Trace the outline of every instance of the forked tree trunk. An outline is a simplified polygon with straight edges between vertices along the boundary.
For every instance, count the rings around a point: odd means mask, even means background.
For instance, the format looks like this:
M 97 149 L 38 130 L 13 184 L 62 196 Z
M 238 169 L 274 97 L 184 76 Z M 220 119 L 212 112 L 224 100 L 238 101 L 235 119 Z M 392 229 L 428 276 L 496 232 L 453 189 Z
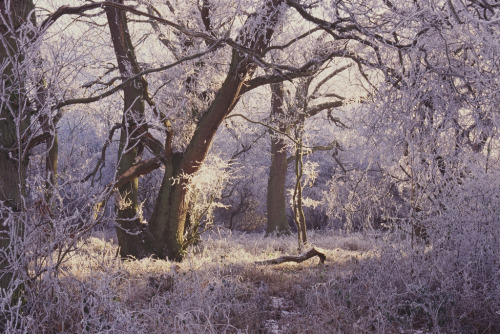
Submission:
M 287 169 L 288 167 L 286 145 L 284 139 L 276 136 L 271 136 L 271 163 L 268 182 L 267 199 L 267 224 L 266 235 L 276 232 L 280 235 L 283 234 L 290 234 L 290 227 L 287 220 L 286 211 L 286 205 L 285 188 Z M 271 84 L 272 99 L 271 102 L 271 117 L 277 119 L 276 124 L 280 132 L 287 132 L 287 127 L 284 123 L 283 97 L 283 83 Z
M 152 216 L 149 221 L 148 232 L 144 229 L 138 220 L 132 216 L 136 211 L 135 206 L 130 206 L 127 211 L 119 209 L 119 241 L 122 256 L 144 257 L 152 249 L 158 256 L 180 261 L 183 257 L 186 245 L 184 235 L 189 205 L 189 196 L 188 192 L 189 178 L 197 172 L 205 159 L 217 130 L 224 119 L 233 109 L 240 97 L 244 83 L 251 78 L 257 67 L 248 56 L 233 50 L 231 62 L 227 76 L 209 108 L 200 118 L 192 138 L 184 153 L 173 154 L 171 147 L 171 131 L 167 130 L 167 141 L 165 147 L 165 173 Z M 284 0 L 267 0 L 262 11 L 257 16 L 250 16 L 240 31 L 238 42 L 257 54 L 261 53 L 269 43 L 281 13 Z M 133 48 L 127 33 L 125 15 L 108 8 L 106 9 L 119 65 L 128 61 L 135 69 L 135 56 L 127 59 L 126 54 L 133 54 Z M 137 82 L 124 88 L 125 97 L 125 110 L 129 109 L 139 115 L 143 115 L 143 110 L 138 105 L 142 93 L 145 94 L 145 83 L 140 91 L 134 91 L 134 87 L 140 87 L 141 82 Z M 126 148 L 124 141 L 121 142 L 121 150 L 126 149 L 129 155 L 123 154 L 120 161 L 119 175 L 132 167 L 136 154 L 130 145 L 135 143 L 128 137 L 121 138 L 129 138 L 129 144 Z M 135 180 L 120 188 L 121 196 L 129 199 L 132 204 L 137 204 L 137 184 Z M 137 231 L 136 235 L 124 233 L 122 228 Z M 133 104 L 127 96 L 139 98 Z M 264 27 L 254 23 L 267 22 Z M 123 46 L 127 47 L 124 51 Z
M 189 195 L 187 190 L 189 179 L 182 176 L 184 175 L 190 176 L 198 171 L 207 154 L 214 136 L 219 126 L 236 104 L 238 100 L 245 75 L 238 75 L 237 69 L 243 58 L 233 51 L 233 60 L 227 77 L 209 109 L 201 118 L 189 145 L 184 153 L 175 155 L 169 154 L 169 143 L 166 144 L 167 156 L 172 156 L 171 161 L 165 166 L 165 173 L 153 213 L 149 223 L 151 231 L 155 239 L 155 249 L 161 257 L 166 257 L 172 260 L 180 261 L 183 257 L 186 245 L 184 239 L 184 234 L 189 205 Z
M 203 114 L 198 122 L 192 138 L 183 154 L 179 154 L 177 158 L 172 157 L 170 163 L 165 167 L 166 171 L 160 190 L 153 214 L 150 220 L 150 227 L 155 239 L 156 248 L 160 248 L 160 255 L 176 261 L 182 260 L 186 245 L 184 238 L 184 233 L 189 202 L 189 195 L 187 189 L 189 179 L 182 176 L 192 176 L 198 171 L 207 154 L 216 132 L 225 117 L 231 112 L 241 96 L 243 85 L 254 74 L 256 67 L 248 57 L 233 50 L 230 67 L 225 80 L 207 111 Z M 264 9 L 258 16 L 250 18 L 243 26 L 239 37 L 239 41 L 258 54 L 268 45 L 280 15 L 280 6 L 284 0 L 270 0 L 265 2 Z M 255 27 L 253 20 L 265 19 L 269 22 L 265 29 Z M 172 156 L 171 151 L 167 142 L 166 148 L 167 156 Z M 172 176 L 175 181 L 175 186 L 172 182 Z
M 187 188 L 189 180 L 181 175 L 191 176 L 198 171 L 208 152 L 213 139 L 220 125 L 224 119 L 232 110 L 240 98 L 244 83 L 254 75 L 256 67 L 248 57 L 233 50 L 231 62 L 227 76 L 222 86 L 217 93 L 214 100 L 208 109 L 199 120 L 191 141 L 183 154 L 179 156 L 179 164 L 174 158 L 171 167 L 166 166 L 166 170 L 170 170 L 173 177 L 176 181 L 174 186 L 166 171 L 162 184 L 153 215 L 150 220 L 151 229 L 155 237 L 159 241 L 157 245 L 162 247 L 162 255 L 173 260 L 181 260 L 183 256 L 186 245 L 184 241 L 184 234 L 187 211 L 189 206 Z M 267 0 L 259 15 L 249 18 L 242 28 L 238 40 L 244 45 L 257 54 L 261 53 L 269 43 L 281 13 L 280 6 L 284 0 Z M 264 28 L 255 26 L 255 20 L 265 20 L 269 24 Z

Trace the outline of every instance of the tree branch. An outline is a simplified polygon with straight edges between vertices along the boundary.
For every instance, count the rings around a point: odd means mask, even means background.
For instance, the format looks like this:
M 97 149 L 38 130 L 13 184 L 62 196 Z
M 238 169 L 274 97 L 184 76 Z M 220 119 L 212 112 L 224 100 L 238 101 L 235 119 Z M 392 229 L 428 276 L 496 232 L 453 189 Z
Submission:
M 319 256 L 319 264 L 324 264 L 326 259 L 325 251 L 319 248 L 314 247 L 307 252 L 296 256 L 290 255 L 268 260 L 258 261 L 253 262 L 257 265 L 274 265 L 283 263 L 288 262 L 293 262 L 300 263 L 305 261 L 315 256 Z
M 186 35 L 193 37 L 199 37 L 214 42 L 218 39 L 204 33 L 191 30 L 173 22 L 157 16 L 141 11 L 129 6 L 109 1 L 101 1 L 103 2 L 98 2 L 75 7 L 63 6 L 58 9 L 46 19 L 41 24 L 42 29 L 45 29 L 58 19 L 64 15 L 75 15 L 82 14 L 87 11 L 100 8 L 111 7 L 118 9 L 124 10 L 139 16 L 143 16 L 149 18 L 180 31 Z
M 286 80 L 290 81 L 294 79 L 313 75 L 323 64 L 332 58 L 337 57 L 346 57 L 346 53 L 342 51 L 336 50 L 321 58 L 314 58 L 298 68 L 270 64 L 266 63 L 265 65 L 269 68 L 273 68 L 279 74 L 257 77 L 248 81 L 242 89 L 242 94 L 264 85 L 282 82 Z M 288 72 L 283 72 L 282 70 L 286 70 Z
M 314 32 L 322 30 L 321 28 L 314 28 L 293 39 L 287 43 L 282 45 L 277 45 L 271 46 L 267 48 L 262 52 L 265 54 L 272 50 L 283 50 L 290 46 L 294 43 L 309 36 Z
M 135 75 L 128 78 L 118 85 L 107 91 L 102 93 L 102 94 L 90 97 L 65 100 L 58 103 L 54 106 L 54 109 L 59 109 L 66 106 L 70 105 L 79 104 L 87 104 L 92 103 L 98 101 L 115 93 L 119 91 L 129 83 L 144 75 L 158 72 L 166 70 L 178 65 L 186 61 L 198 58 L 214 50 L 220 46 L 223 40 L 219 40 L 206 50 L 183 58 L 170 64 L 157 68 L 144 70 L 140 72 Z
M 136 178 L 149 173 L 161 166 L 161 162 L 159 158 L 155 157 L 150 159 L 144 160 L 137 163 L 132 166 L 126 171 L 120 175 L 114 184 L 114 188 L 119 188 L 124 185 Z
M 49 132 L 45 132 L 35 137 L 29 141 L 26 147 L 26 150 L 29 150 L 45 142 L 51 138 L 52 136 L 53 135 Z
M 116 123 L 112 128 L 109 133 L 108 138 L 104 144 L 102 149 L 101 152 L 101 156 L 96 165 L 93 171 L 86 176 L 81 182 L 85 182 L 89 180 L 90 178 L 95 176 L 95 175 L 102 167 L 105 161 L 106 153 L 106 151 L 112 141 L 113 135 L 114 137 L 114 133 L 117 129 L 121 128 L 122 124 L 120 123 Z
M 354 31 L 359 33 L 363 33 L 363 28 L 360 28 L 356 22 L 351 22 L 352 24 L 345 27 L 341 28 L 336 27 L 337 23 L 332 23 L 318 18 L 308 13 L 301 4 L 293 0 L 286 0 L 287 5 L 293 8 L 306 20 L 313 23 L 317 24 L 321 28 L 339 38 L 333 31 L 334 29 L 341 32 Z M 413 47 L 417 45 L 419 37 L 427 32 L 430 28 L 425 28 L 416 33 L 412 42 L 408 44 L 402 44 L 389 40 L 378 34 L 368 35 L 385 44 L 392 47 L 401 49 L 405 49 Z M 351 38 L 358 41 L 363 44 L 369 45 L 373 47 L 372 43 L 357 36 L 350 35 L 346 38 Z M 339 22 L 345 23 L 347 21 L 343 20 Z
M 297 145 L 302 146 L 298 141 L 293 138 L 288 134 L 264 123 L 262 122 L 252 120 L 245 116 L 241 114 L 233 114 L 225 117 L 227 118 L 226 119 L 234 117 L 240 117 L 251 123 L 260 125 L 265 127 L 275 132 L 285 136 Z M 304 146 L 303 147 L 309 148 L 313 148 L 308 146 Z
M 342 106 L 346 103 L 343 101 L 335 101 L 333 102 L 327 102 L 316 105 L 307 109 L 307 113 L 308 117 L 317 115 L 320 112 L 327 109 L 337 108 Z
M 339 146 L 337 142 L 335 140 L 334 142 L 328 145 L 324 146 L 315 146 L 311 148 L 306 152 L 302 153 L 303 156 L 306 156 L 315 152 L 320 151 L 328 151 L 333 149 Z M 296 157 L 297 156 L 293 155 L 287 158 L 287 165 L 289 165 L 293 162 L 295 161 Z
M 331 73 L 328 75 L 317 84 L 314 90 L 311 94 L 311 97 L 314 98 L 316 97 L 316 94 L 322 86 L 332 78 L 347 69 L 353 66 L 352 62 L 351 64 L 346 65 L 336 69 Z

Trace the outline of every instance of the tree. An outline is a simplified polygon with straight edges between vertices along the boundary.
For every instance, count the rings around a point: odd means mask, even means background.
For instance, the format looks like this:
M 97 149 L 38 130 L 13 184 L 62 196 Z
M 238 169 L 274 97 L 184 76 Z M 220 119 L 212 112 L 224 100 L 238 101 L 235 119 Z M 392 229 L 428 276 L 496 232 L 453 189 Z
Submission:
M 338 118 L 333 117 L 331 113 L 332 109 L 343 106 L 345 98 L 338 94 L 321 92 L 323 86 L 347 69 L 351 67 L 351 64 L 336 67 L 331 64 L 319 70 L 315 74 L 308 77 L 298 79 L 293 82 L 296 87 L 295 100 L 290 99 L 287 106 L 283 106 L 283 84 L 272 84 L 272 116 L 276 119 L 275 123 L 279 125 L 278 132 L 290 136 L 290 130 L 293 130 L 295 151 L 293 155 L 287 158 L 285 138 L 277 137 L 271 139 L 271 153 L 272 157 L 268 187 L 267 201 L 268 225 L 266 233 L 271 233 L 275 230 L 286 233 L 289 228 L 286 216 L 285 184 L 288 165 L 293 162 L 295 170 L 295 182 L 292 200 L 293 204 L 294 219 L 298 227 L 299 247 L 307 242 L 306 221 L 303 209 L 303 201 L 302 197 L 303 186 L 302 182 L 303 176 L 303 157 L 316 151 L 332 150 L 338 147 L 338 143 L 334 142 L 327 145 L 310 147 L 305 144 L 304 139 L 305 123 L 308 118 L 315 116 L 323 111 L 328 111 L 327 119 L 340 126 L 344 126 Z M 287 110 L 288 121 L 285 117 L 283 109 Z M 320 80 L 316 80 L 321 73 L 324 77 Z M 270 222 L 269 217 L 275 217 Z M 330 67 L 336 68 L 332 72 Z M 281 225 L 276 223 L 281 221 Z M 327 71 L 331 72 L 325 75 Z
M 124 99 L 119 148 L 117 174 L 121 175 L 133 167 L 141 155 L 145 145 L 138 139 L 145 130 L 145 119 L 144 100 L 148 98 L 147 83 L 143 77 L 132 78 L 141 72 L 136 58 L 135 52 L 130 35 L 125 11 L 112 7 L 106 7 L 106 15 L 122 81 L 133 78 L 123 87 Z M 151 251 L 146 246 L 150 238 L 139 214 L 139 207 L 138 190 L 139 182 L 138 177 L 135 177 L 118 187 L 116 205 L 116 229 L 121 255 L 139 258 L 150 255 Z M 117 0 L 116 3 L 123 5 L 123 1 Z
M 215 39 L 212 34 L 199 33 L 167 20 L 126 6 L 119 2 L 106 1 L 101 4 L 90 4 L 75 8 L 63 7 L 52 15 L 52 20 L 66 13 L 79 13 L 103 6 L 107 9 L 108 22 L 113 33 L 124 38 L 119 39 L 115 36 L 113 41 L 123 81 L 120 88 L 125 88 L 124 124 L 126 129 L 122 132 L 118 178 L 114 186 L 120 189 L 120 199 L 124 201 L 128 211 L 118 210 L 119 225 L 133 234 L 119 231 L 121 252 L 122 256 L 142 257 L 151 254 L 178 260 L 182 259 L 185 248 L 184 235 L 189 208 L 189 181 L 199 169 L 208 152 L 212 140 L 220 124 L 233 108 L 244 92 L 270 82 L 268 78 L 253 85 L 249 84 L 249 80 L 257 69 L 256 60 L 268 44 L 283 12 L 283 1 L 264 1 L 260 10 L 254 15 L 249 16 L 245 23 L 241 28 L 236 42 L 229 39 Z M 146 17 L 174 28 L 178 33 L 180 39 L 190 39 L 198 37 L 209 46 L 209 50 L 201 54 L 217 49 L 223 43 L 231 45 L 233 49 L 226 78 L 205 111 L 195 118 L 195 129 L 184 151 L 174 153 L 172 144 L 173 138 L 172 126 L 164 113 L 155 109 L 163 125 L 165 136 L 164 145 L 150 135 L 140 120 L 143 112 L 142 100 L 146 95 L 145 82 L 141 82 L 142 88 L 138 84 L 140 75 L 147 71 L 139 72 L 133 52 L 133 47 L 126 33 L 126 17 L 117 10 L 127 11 Z M 160 161 L 165 167 L 165 172 L 153 212 L 146 230 L 141 226 L 137 216 L 136 182 L 138 177 L 158 167 Z M 135 161 L 139 155 L 136 150 L 142 145 L 147 146 L 155 157 L 148 160 Z M 209 15 L 210 5 L 203 10 L 205 29 L 210 30 Z M 175 65 L 199 56 L 182 57 Z M 60 107 L 72 102 L 64 101 L 56 105 Z M 141 246 L 138 250 L 135 244 L 139 242 Z M 109 89 L 109 94 L 118 89 Z M 99 97 L 108 96 L 107 92 Z M 127 206 L 128 200 L 133 206 Z M 84 102 L 92 102 L 91 98 Z M 125 66 L 128 61 L 129 69 Z
M 266 235 L 276 232 L 279 234 L 290 234 L 290 229 L 286 214 L 286 201 L 285 192 L 286 172 L 288 167 L 287 160 L 287 152 L 285 140 L 277 135 L 271 135 L 271 161 L 268 184 L 267 195 L 267 224 Z M 284 118 L 284 91 L 283 83 L 271 84 L 271 92 L 272 96 L 271 103 L 271 117 L 274 119 L 278 129 L 282 133 L 288 133 L 288 127 Z
M 3 1 L 0 5 L 0 60 L 2 84 L 0 102 L 0 201 L 1 209 L 0 220 L 0 289 L 8 289 L 14 274 L 9 263 L 12 256 L 12 241 L 22 235 L 23 225 L 11 219 L 23 210 L 25 203 L 25 188 L 28 159 L 27 148 L 28 142 L 25 138 L 30 138 L 31 117 L 33 113 L 28 94 L 29 76 L 23 78 L 29 70 L 25 64 L 25 57 L 31 46 L 29 42 L 33 37 L 34 31 L 28 27 L 34 23 L 33 11 L 34 7 L 33 1 L 27 0 L 20 1 Z
M 242 95 L 258 87 L 314 74 L 329 59 L 346 55 L 345 51 L 327 41 L 320 50 L 305 57 L 305 62 L 297 67 L 267 60 L 270 51 L 285 52 L 289 46 L 300 41 L 306 41 L 313 31 L 308 31 L 281 44 L 269 46 L 281 17 L 287 13 L 286 1 L 258 1 L 259 6 L 254 14 L 239 12 L 246 21 L 237 31 L 235 40 L 228 37 L 233 26 L 230 22 L 211 14 L 218 9 L 205 0 L 199 9 L 200 17 L 197 22 L 184 22 L 185 18 L 176 21 L 163 18 L 158 10 L 149 4 L 144 12 L 138 7 L 127 6 L 122 1 L 106 1 L 74 7 L 63 6 L 48 17 L 40 26 L 43 30 L 62 16 L 70 14 L 82 15 L 88 11 L 104 8 L 107 17 L 122 82 L 114 86 L 115 78 L 105 84 L 105 91 L 94 96 L 70 99 L 63 97 L 53 103 L 50 109 L 54 112 L 66 106 L 96 102 L 123 89 L 125 99 L 119 151 L 119 161 L 116 178 L 110 186 L 118 188 L 117 205 L 118 233 L 122 256 L 144 257 L 150 254 L 180 260 L 187 245 L 184 237 L 189 221 L 189 192 L 191 181 L 206 157 L 213 138 L 221 122 L 232 110 Z M 179 69 L 183 63 L 195 62 L 196 73 L 204 70 L 207 59 L 201 58 L 216 52 L 221 56 L 231 56 L 227 66 L 214 65 L 222 75 L 225 70 L 225 78 L 211 90 L 197 87 L 203 84 L 198 74 L 189 74 L 182 85 L 191 99 L 200 103 L 200 107 L 187 108 L 189 112 L 188 116 L 172 111 L 176 106 L 155 103 L 155 95 L 173 79 L 169 78 L 169 70 Z M 175 37 L 170 40 L 162 36 L 161 41 L 174 55 L 175 61 L 155 68 L 141 68 L 136 58 L 125 12 L 147 18 L 155 31 L 160 24 L 172 30 Z M 147 225 L 142 223 L 137 192 L 137 183 L 140 176 L 157 169 L 161 164 L 166 168 L 153 211 Z M 159 83 L 153 97 L 148 96 L 145 75 L 160 73 L 158 77 L 165 83 Z M 184 117 L 186 128 L 192 130 L 182 133 L 184 144 L 179 145 L 179 137 L 175 123 L 178 115 Z M 47 122 L 51 148 L 56 148 L 56 137 L 50 133 L 57 120 L 51 116 Z M 165 144 L 154 137 L 149 128 L 149 119 L 155 119 L 155 131 L 160 130 Z M 49 176 L 55 184 L 55 164 L 53 160 L 46 166 L 53 166 Z M 152 116 L 145 113 L 144 100 L 151 106 Z M 97 166 L 83 181 L 87 181 L 101 168 Z M 173 17 L 182 15 L 171 6 L 170 11 Z M 268 72 L 254 78 L 261 68 Z M 142 157 L 145 147 L 151 159 Z M 110 140 L 118 126 L 110 129 Z M 106 147 L 110 144 L 104 144 L 103 159 Z M 187 28 L 193 26 L 200 27 L 196 29 Z M 177 49 L 174 42 L 181 46 Z
M 255 63 L 246 55 L 235 49 L 232 53 L 231 62 L 224 81 L 207 110 L 200 118 L 197 124 L 193 135 L 185 151 L 180 155 L 174 155 L 171 146 L 171 139 L 167 139 L 165 150 L 167 154 L 167 164 L 165 170 L 165 175 L 150 223 L 150 227 L 155 239 L 156 252 L 162 257 L 178 260 L 182 260 L 184 249 L 184 229 L 189 203 L 186 203 L 187 195 L 187 184 L 189 180 L 189 176 L 194 174 L 200 168 L 200 164 L 206 157 L 212 140 L 220 124 L 234 107 L 242 93 L 246 82 L 252 77 L 256 69 Z M 243 26 L 237 40 L 243 47 L 256 54 L 261 54 L 267 45 L 282 14 L 281 1 L 275 0 L 266 2 L 255 17 L 249 17 Z M 172 184 L 171 178 L 178 179 L 176 183 Z M 265 19 L 269 25 L 262 25 Z
M 363 149 L 373 150 L 373 157 L 358 169 L 359 179 L 351 184 L 353 191 L 347 196 L 335 197 L 340 202 L 344 198 L 352 198 L 350 214 L 367 217 L 371 217 L 367 209 L 380 212 L 386 210 L 385 215 L 404 225 L 409 225 L 409 232 L 414 238 L 425 235 L 425 220 L 431 221 L 449 209 L 443 203 L 471 173 L 471 160 L 478 161 L 485 158 L 485 146 L 493 133 L 492 122 L 495 113 L 492 102 L 497 100 L 497 95 L 492 91 L 498 88 L 498 58 L 495 54 L 498 49 L 498 26 L 493 16 L 497 8 L 490 2 L 466 1 L 418 2 L 408 3 L 392 1 L 366 1 L 366 8 L 377 8 L 368 12 L 354 0 L 335 3 L 329 19 L 324 20 L 313 15 L 313 11 L 295 1 L 288 1 L 304 18 L 320 27 L 339 40 L 352 40 L 356 46 L 363 45 L 364 58 L 348 52 L 349 57 L 365 68 L 360 74 L 371 77 L 373 104 L 367 104 L 365 118 L 374 121 L 363 131 L 372 146 Z M 380 190 L 360 188 L 360 180 L 385 179 L 384 190 L 375 195 Z M 392 204 L 384 209 L 380 202 L 393 195 Z
M 212 140 L 220 124 L 235 106 L 242 94 L 265 84 L 282 81 L 286 78 L 306 75 L 332 55 L 326 54 L 296 69 L 287 68 L 288 72 L 272 76 L 264 76 L 250 80 L 262 61 L 261 56 L 269 44 L 276 26 L 284 12 L 283 1 L 264 1 L 257 13 L 249 16 L 241 28 L 235 42 L 227 39 L 219 40 L 212 37 L 214 33 L 207 22 L 209 6 L 203 11 L 205 28 L 210 34 L 195 32 L 156 16 L 124 6 L 118 6 L 106 3 L 106 5 L 135 13 L 174 27 L 182 38 L 192 39 L 199 36 L 203 42 L 209 45 L 209 49 L 201 54 L 217 49 L 222 42 L 230 45 L 233 49 L 231 53 L 231 61 L 224 81 L 208 104 L 205 111 L 198 113 L 193 120 L 195 128 L 183 152 L 174 152 L 173 145 L 174 134 L 166 113 L 157 112 L 164 124 L 165 138 L 165 145 L 158 145 L 159 141 L 153 138 L 144 128 L 140 130 L 141 140 L 154 154 L 155 158 L 134 163 L 119 176 L 116 186 L 122 186 L 138 176 L 151 171 L 160 160 L 165 167 L 165 172 L 153 212 L 149 220 L 147 230 L 138 232 L 136 238 L 146 240 L 141 234 L 151 234 L 151 242 L 142 243 L 151 247 L 150 253 L 180 261 L 187 245 L 184 239 L 189 208 L 189 185 L 193 176 L 199 169 L 208 152 Z M 122 250 L 122 255 L 145 256 L 138 253 L 130 254 Z M 187 56 L 175 63 L 195 58 Z

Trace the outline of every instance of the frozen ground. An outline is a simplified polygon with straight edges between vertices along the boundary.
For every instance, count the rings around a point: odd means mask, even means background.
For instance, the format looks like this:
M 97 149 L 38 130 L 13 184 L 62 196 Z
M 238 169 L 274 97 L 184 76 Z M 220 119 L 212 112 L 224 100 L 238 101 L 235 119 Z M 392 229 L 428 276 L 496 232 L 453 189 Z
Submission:
M 33 313 L 31 323 L 27 320 L 26 325 L 40 333 L 336 333 L 425 333 L 494 332 L 499 324 L 494 306 L 498 297 L 498 273 L 490 277 L 490 285 L 467 290 L 460 278 L 445 280 L 447 268 L 431 269 L 438 261 L 431 248 L 422 246 L 418 251 L 413 250 L 398 238 L 374 234 L 339 235 L 329 231 L 309 232 L 310 243 L 324 249 L 327 254 L 327 262 L 320 266 L 316 257 L 299 264 L 287 263 L 279 265 L 257 266 L 253 261 L 273 258 L 286 254 L 298 254 L 295 237 L 265 238 L 260 234 L 234 234 L 222 230 L 211 232 L 203 237 L 202 243 L 191 249 L 185 261 L 181 263 L 150 259 L 123 262 L 116 258 L 116 244 L 99 236 L 90 238 L 81 245 L 81 251 L 65 262 L 57 279 L 43 279 L 38 282 L 40 310 Z M 461 299 L 463 293 L 469 293 L 462 298 L 476 297 L 467 305 Z

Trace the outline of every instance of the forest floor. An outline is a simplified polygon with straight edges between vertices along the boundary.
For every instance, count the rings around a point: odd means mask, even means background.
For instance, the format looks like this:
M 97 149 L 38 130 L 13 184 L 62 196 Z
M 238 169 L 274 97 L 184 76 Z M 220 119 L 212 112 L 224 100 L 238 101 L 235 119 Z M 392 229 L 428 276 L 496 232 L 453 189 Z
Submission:
M 353 264 L 375 256 L 377 241 L 374 235 L 337 235 L 333 232 L 309 233 L 309 244 L 301 250 L 306 252 L 313 244 L 325 251 L 327 258 L 325 264 L 320 264 L 317 256 L 301 263 L 287 263 L 276 265 L 256 265 L 255 261 L 270 259 L 285 255 L 299 255 L 295 236 L 264 238 L 263 234 L 244 234 L 218 230 L 205 235 L 201 243 L 191 249 L 186 259 L 181 263 L 151 259 L 136 261 L 121 261 L 116 258 L 117 249 L 114 240 L 105 241 L 103 236 L 89 238 L 82 246 L 82 252 L 70 258 L 64 265 L 64 271 L 69 285 L 94 291 L 95 304 L 102 304 L 99 311 L 113 306 L 106 299 L 112 300 L 114 305 L 136 320 L 137 329 L 160 332 L 195 333 L 230 333 L 237 332 L 260 333 L 326 333 L 331 326 L 322 322 L 337 322 L 342 321 L 320 311 L 311 309 L 311 305 L 321 301 L 315 297 L 323 297 L 322 286 L 330 286 L 335 280 L 349 278 L 353 271 Z M 113 315 L 103 315 L 116 322 Z M 76 324 L 64 324 L 68 329 Z M 345 323 L 346 328 L 353 325 Z
M 149 258 L 137 261 L 122 261 L 118 259 L 116 243 L 100 234 L 83 241 L 79 251 L 65 262 L 59 280 L 57 297 L 59 309 L 52 312 L 54 316 L 43 325 L 47 332 L 84 333 L 351 333 L 438 333 L 475 332 L 493 333 L 497 325 L 494 304 L 481 303 L 491 296 L 491 289 L 472 295 L 478 300 L 462 301 L 463 279 L 447 280 L 450 274 L 443 270 L 429 271 L 431 250 L 424 247 L 410 256 L 405 247 L 397 245 L 401 239 L 375 233 L 357 234 L 339 234 L 332 231 L 309 231 L 309 244 L 301 252 L 307 251 L 313 245 L 324 250 L 328 259 L 322 265 L 316 257 L 300 263 L 285 263 L 277 265 L 258 265 L 254 262 L 298 253 L 296 236 L 264 238 L 263 234 L 232 233 L 226 230 L 214 230 L 204 235 L 200 244 L 191 248 L 184 261 L 180 263 Z

